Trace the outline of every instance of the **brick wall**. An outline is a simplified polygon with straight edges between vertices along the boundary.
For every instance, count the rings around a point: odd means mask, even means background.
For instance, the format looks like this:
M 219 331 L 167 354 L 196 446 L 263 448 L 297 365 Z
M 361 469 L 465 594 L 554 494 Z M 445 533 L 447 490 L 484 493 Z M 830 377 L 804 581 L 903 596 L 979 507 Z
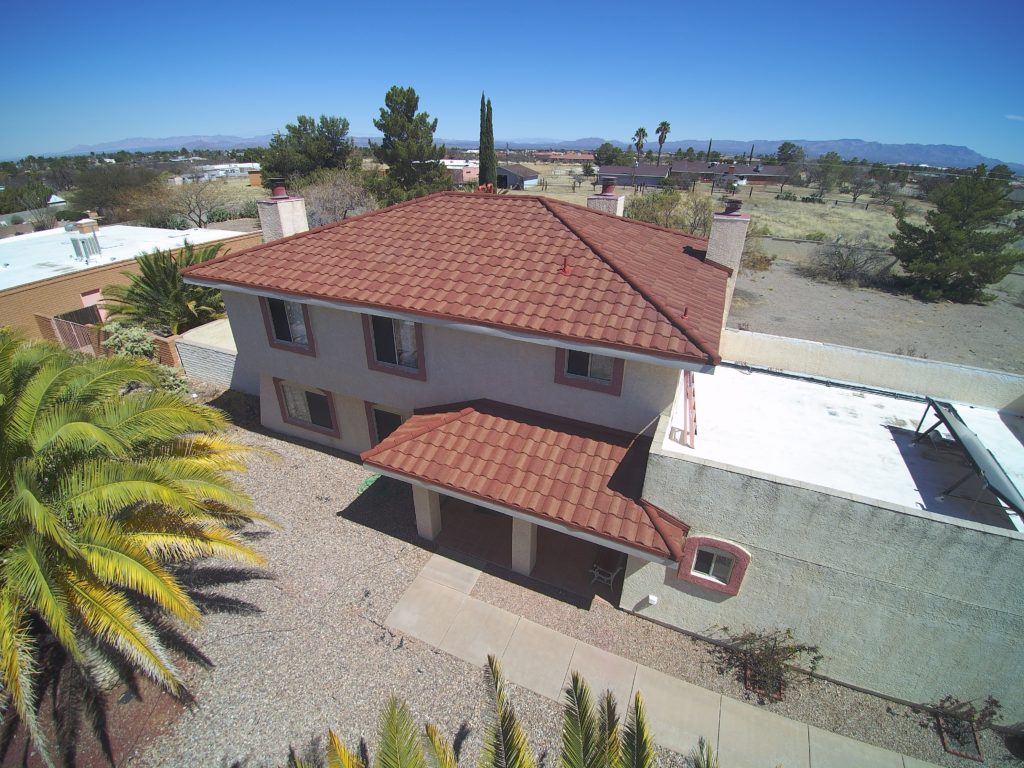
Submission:
M 137 262 L 130 260 L 90 268 L 0 291 L 0 325 L 13 327 L 28 338 L 55 340 L 46 336 L 43 328 L 46 324 L 38 322 L 37 316 L 48 318 L 83 307 L 81 294 L 101 289 L 113 284 L 126 284 L 129 279 L 122 272 L 137 273 Z M 258 232 L 225 240 L 221 253 L 242 250 L 262 243 L 262 235 Z

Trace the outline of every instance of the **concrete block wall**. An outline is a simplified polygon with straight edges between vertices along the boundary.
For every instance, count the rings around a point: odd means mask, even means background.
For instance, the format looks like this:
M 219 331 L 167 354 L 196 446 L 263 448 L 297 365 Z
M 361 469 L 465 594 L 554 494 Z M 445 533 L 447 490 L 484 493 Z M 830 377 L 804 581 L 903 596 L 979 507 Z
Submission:
M 980 699 L 991 693 L 1002 702 L 1004 723 L 1024 720 L 1024 651 L 1024 595 L 1019 587 L 1024 561 L 1024 534 L 830 493 L 794 482 L 749 474 L 708 462 L 666 454 L 654 448 L 648 467 L 643 497 L 691 525 L 690 535 L 719 537 L 748 549 L 752 556 L 738 595 L 730 597 L 676 578 L 675 569 L 631 559 L 627 568 L 620 607 L 699 635 L 710 635 L 713 627 L 792 628 L 799 640 L 818 645 L 826 657 L 819 670 L 822 674 L 863 689 L 913 703 L 934 702 L 948 694 L 964 699 Z M 646 598 L 653 593 L 660 600 L 652 607 Z
M 175 339 L 175 347 L 181 366 L 188 377 L 209 383 L 227 387 L 231 386 L 236 355 L 229 351 L 205 345 L 184 341 L 180 336 Z

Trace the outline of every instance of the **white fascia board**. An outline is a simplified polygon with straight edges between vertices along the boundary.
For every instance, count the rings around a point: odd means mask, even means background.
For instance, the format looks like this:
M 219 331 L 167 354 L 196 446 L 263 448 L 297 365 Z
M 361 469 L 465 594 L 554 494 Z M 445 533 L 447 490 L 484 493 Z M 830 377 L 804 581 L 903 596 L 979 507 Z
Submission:
M 361 314 L 370 314 L 429 325 L 434 325 L 471 333 L 493 336 L 510 340 L 557 348 L 568 348 L 584 352 L 681 370 L 713 374 L 716 366 L 670 359 L 596 345 L 565 341 L 544 336 L 414 314 L 384 308 L 372 307 L 291 294 L 187 277 L 183 281 L 190 284 L 247 294 L 324 307 L 335 310 L 351 311 Z
M 528 522 L 635 557 L 669 567 L 678 567 L 676 562 L 642 550 L 637 549 L 560 524 L 548 519 L 523 513 L 508 507 L 486 501 L 426 482 L 420 481 L 399 473 L 385 470 L 371 463 L 366 465 L 378 474 L 421 487 L 439 494 L 460 500 L 475 506 L 480 506 L 505 515 Z

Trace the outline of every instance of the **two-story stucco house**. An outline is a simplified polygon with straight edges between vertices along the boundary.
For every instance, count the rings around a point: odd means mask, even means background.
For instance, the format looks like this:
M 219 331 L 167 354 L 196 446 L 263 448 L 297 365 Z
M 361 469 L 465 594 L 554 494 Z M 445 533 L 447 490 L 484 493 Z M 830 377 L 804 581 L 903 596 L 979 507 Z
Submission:
M 541 197 L 440 193 L 291 236 L 185 270 L 186 281 L 222 288 L 237 349 L 233 387 L 258 394 L 265 427 L 360 455 L 375 471 L 411 484 L 418 531 L 434 541 L 454 519 L 469 527 L 502 520 L 506 561 L 517 573 L 538 575 L 546 560 L 566 560 L 579 545 L 613 556 L 594 563 L 597 574 L 617 574 L 619 607 L 699 635 L 715 625 L 791 628 L 826 654 L 823 673 L 861 688 L 914 702 L 998 695 L 1009 719 L 1023 717 L 1024 603 L 1019 583 L 1024 551 L 1019 490 L 1024 486 L 1024 406 L 1008 411 L 926 400 L 901 373 L 896 386 L 871 384 L 872 369 L 907 365 L 888 356 L 857 357 L 859 369 L 842 379 L 722 363 L 723 328 L 749 218 L 735 210 L 716 215 L 709 240 L 621 218 L 622 200 L 608 187 L 581 207 Z M 280 191 L 281 233 L 294 231 L 296 201 Z M 942 416 L 940 427 L 926 434 L 918 419 L 929 407 Z M 947 397 L 967 400 L 970 384 Z M 941 387 L 945 372 L 922 378 Z

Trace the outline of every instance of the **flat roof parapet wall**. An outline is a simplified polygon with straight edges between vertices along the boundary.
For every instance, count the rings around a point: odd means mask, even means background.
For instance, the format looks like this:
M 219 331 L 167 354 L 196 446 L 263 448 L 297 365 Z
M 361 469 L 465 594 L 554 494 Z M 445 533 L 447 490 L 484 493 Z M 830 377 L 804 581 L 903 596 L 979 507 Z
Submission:
M 917 395 L 968 403 L 1019 415 L 1024 414 L 1024 376 L 1012 373 L 872 351 L 813 341 L 750 332 L 727 328 L 722 332 L 721 351 L 723 360 L 740 364 L 808 375 L 824 379 L 869 386 Z
M 916 430 L 928 406 L 922 399 L 766 372 L 722 366 L 713 374 L 694 374 L 698 428 L 694 448 L 686 448 L 672 433 L 681 426 L 685 390 L 681 379 L 672 411 L 661 416 L 651 452 L 773 483 L 794 486 L 943 523 L 971 527 L 1024 540 L 1024 534 L 1011 530 L 1015 522 L 975 474 L 964 452 L 941 428 L 930 438 L 915 442 Z M 987 408 L 957 404 L 1018 487 L 1024 485 L 1024 417 Z M 925 428 L 935 419 L 926 419 Z

